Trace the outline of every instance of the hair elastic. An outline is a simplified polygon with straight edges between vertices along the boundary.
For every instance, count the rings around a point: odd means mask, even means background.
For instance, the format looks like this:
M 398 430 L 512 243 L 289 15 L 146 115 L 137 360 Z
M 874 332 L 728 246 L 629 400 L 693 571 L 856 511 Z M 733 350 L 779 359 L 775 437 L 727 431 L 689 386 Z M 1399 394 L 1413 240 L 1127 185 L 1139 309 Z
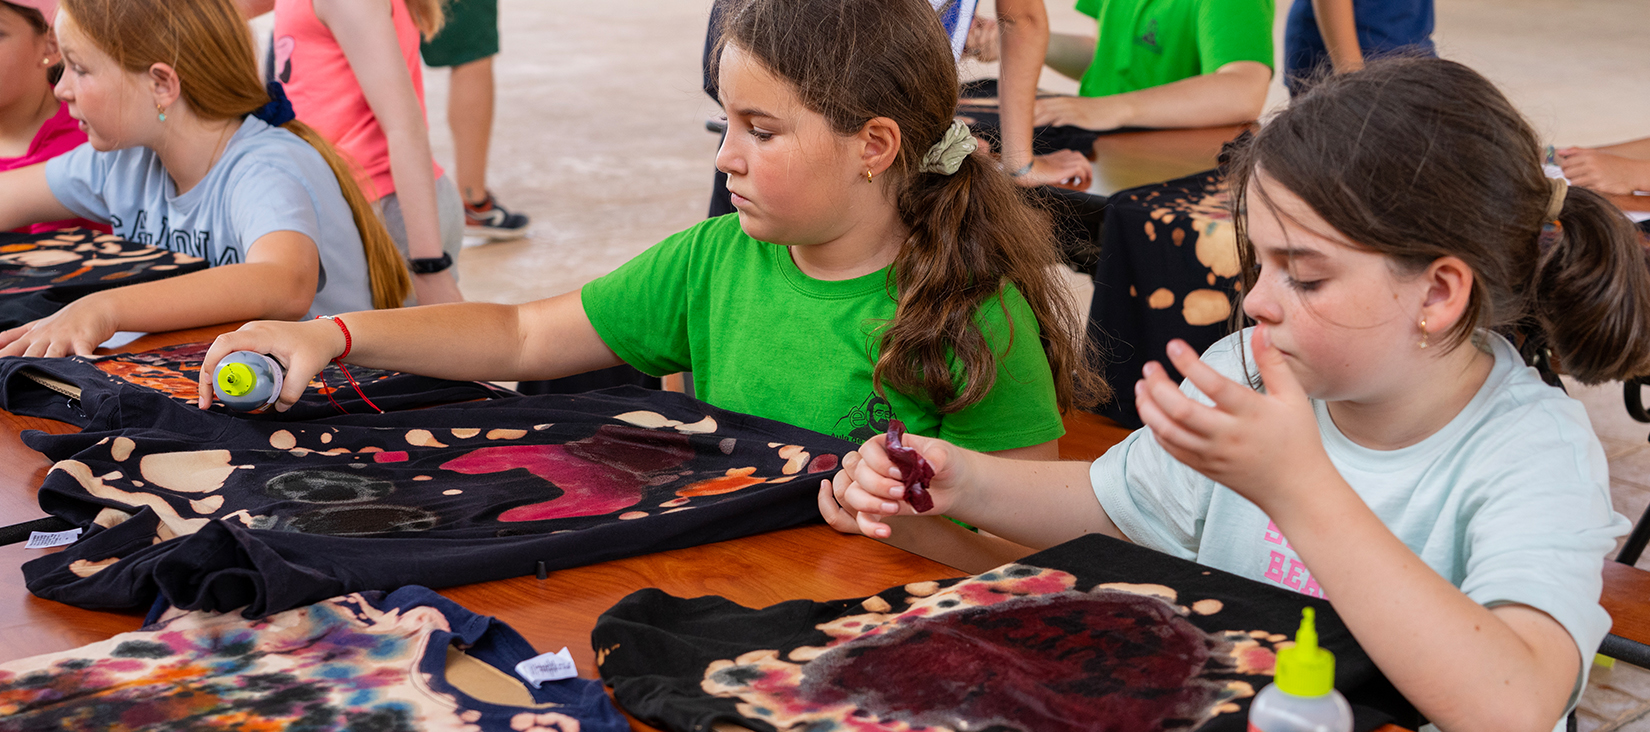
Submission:
M 960 121 L 954 120 L 939 142 L 932 146 L 924 156 L 917 172 L 926 173 L 939 173 L 943 175 L 952 175 L 959 169 L 963 159 L 974 152 L 979 147 L 968 127 Z
M 1549 178 L 1550 198 L 1543 218 L 1544 222 L 1557 221 L 1564 205 L 1569 187 L 1567 180 L 1561 177 Z
M 271 81 L 266 84 L 266 89 L 271 101 L 258 110 L 250 114 L 273 127 L 279 127 L 291 121 L 296 117 L 292 106 L 284 91 L 283 85 L 278 81 Z

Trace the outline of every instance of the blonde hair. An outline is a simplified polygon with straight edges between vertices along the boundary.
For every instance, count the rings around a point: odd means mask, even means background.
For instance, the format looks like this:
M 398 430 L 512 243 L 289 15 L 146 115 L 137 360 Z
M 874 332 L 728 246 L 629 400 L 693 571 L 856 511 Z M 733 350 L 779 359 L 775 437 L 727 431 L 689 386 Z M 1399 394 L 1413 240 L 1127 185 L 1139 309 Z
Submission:
M 445 24 L 446 20 L 444 8 L 448 0 L 405 0 L 405 4 L 415 25 L 417 26 L 425 40 L 433 39 Z
M 258 76 L 250 30 L 232 0 L 61 0 L 60 12 L 68 14 L 82 33 L 127 71 L 143 74 L 154 62 L 171 64 L 180 79 L 182 96 L 196 115 L 209 120 L 241 118 L 260 109 L 272 100 Z M 349 163 L 315 130 L 295 119 L 281 126 L 313 146 L 330 167 L 350 208 L 364 248 L 374 308 L 398 308 L 411 291 L 411 281 L 399 251 L 353 176 Z

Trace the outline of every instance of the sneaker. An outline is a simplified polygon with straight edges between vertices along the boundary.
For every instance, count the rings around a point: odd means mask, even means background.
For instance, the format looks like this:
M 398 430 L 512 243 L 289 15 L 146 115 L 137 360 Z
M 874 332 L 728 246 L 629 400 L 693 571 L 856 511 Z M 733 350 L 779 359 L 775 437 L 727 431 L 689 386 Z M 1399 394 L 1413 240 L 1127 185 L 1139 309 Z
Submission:
M 481 237 L 493 241 L 498 241 L 517 238 L 525 236 L 530 219 L 525 215 L 509 211 L 500 205 L 489 192 L 487 198 L 479 204 L 464 203 L 466 221 L 465 232 L 467 236 Z

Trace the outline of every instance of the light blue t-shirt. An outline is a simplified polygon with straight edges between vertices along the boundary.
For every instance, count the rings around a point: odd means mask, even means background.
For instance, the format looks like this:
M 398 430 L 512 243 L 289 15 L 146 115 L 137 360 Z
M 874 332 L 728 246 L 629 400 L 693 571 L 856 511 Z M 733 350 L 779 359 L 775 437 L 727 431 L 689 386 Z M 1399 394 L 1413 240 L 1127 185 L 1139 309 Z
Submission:
M 181 197 L 154 151 L 144 146 L 99 153 L 87 143 L 46 163 L 48 185 L 56 199 L 82 217 L 111 224 L 114 233 L 132 241 L 205 258 L 213 266 L 246 262 L 246 252 L 261 236 L 278 231 L 293 231 L 309 237 L 318 248 L 321 267 L 316 295 L 310 306 L 309 316 L 373 309 L 363 245 L 349 207 L 329 166 L 312 146 L 294 134 L 249 116 L 230 138 L 220 158 L 201 182 Z
M 1603 560 L 1630 523 L 1612 510 L 1606 459 L 1582 404 L 1543 382 L 1503 337 L 1484 332 L 1496 361 L 1487 380 L 1467 406 L 1441 430 L 1413 446 L 1385 451 L 1358 446 L 1339 431 L 1322 401 L 1313 400 L 1324 445 L 1338 471 L 1394 534 L 1433 569 L 1481 605 L 1522 604 L 1547 612 L 1571 634 L 1582 654 L 1577 691 L 1612 620 L 1600 605 Z M 1091 484 L 1104 510 L 1124 534 L 1136 543 L 1262 582 L 1321 597 L 1324 593 L 1280 531 L 1256 505 L 1171 457 L 1146 428 L 1135 432 L 1091 465 Z M 1225 377 L 1247 384 L 1238 348 L 1252 329 L 1225 338 L 1207 350 L 1202 359 Z M 1203 404 L 1213 403 L 1187 380 L 1181 390 Z

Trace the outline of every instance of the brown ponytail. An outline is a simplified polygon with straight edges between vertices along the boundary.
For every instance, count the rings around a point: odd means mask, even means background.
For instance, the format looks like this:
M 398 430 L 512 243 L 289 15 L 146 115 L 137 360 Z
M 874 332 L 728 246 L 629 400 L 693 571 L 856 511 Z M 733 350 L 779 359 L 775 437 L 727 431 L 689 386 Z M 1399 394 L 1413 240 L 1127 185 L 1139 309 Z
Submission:
M 1540 327 L 1567 372 L 1585 384 L 1650 374 L 1650 264 L 1631 224 L 1615 206 L 1591 191 L 1571 187 L 1563 199 L 1556 225 L 1548 229 L 1554 186 L 1542 173 L 1542 147 L 1528 123 L 1490 81 L 1464 65 L 1436 58 L 1392 58 L 1371 62 L 1364 70 L 1322 79 L 1267 123 L 1228 163 L 1236 211 L 1245 210 L 1249 193 L 1265 194 L 1249 185 L 1259 170 L 1301 198 L 1332 227 L 1358 246 L 1390 256 L 1401 272 L 1417 273 L 1442 256 L 1462 259 L 1475 272 L 1467 312 L 1445 335 L 1448 347 L 1460 346 L 1481 328 Z M 1241 216 L 1235 217 L 1246 292 L 1253 284 L 1255 255 Z
M 851 135 L 876 116 L 894 119 L 901 132 L 901 148 L 892 166 L 879 177 L 896 190 L 896 207 L 910 233 L 893 262 L 897 314 L 881 332 L 875 383 L 927 399 L 948 414 L 982 400 L 995 384 L 997 359 L 975 319 L 982 305 L 1012 284 L 1027 301 L 1040 329 L 1039 340 L 1051 368 L 1060 409 L 1093 402 L 1106 388 L 1083 360 L 1084 324 L 1068 305 L 1056 272 L 1060 262 L 1047 217 L 1027 204 L 1020 189 L 981 151 L 967 157 L 954 175 L 917 172 L 923 157 L 951 125 L 958 95 L 956 69 L 950 46 L 931 5 L 924 0 L 742 0 L 725 8 L 722 41 L 751 54 L 769 71 L 792 84 L 804 106 L 824 116 L 838 134 Z M 962 366 L 961 373 L 952 372 L 952 358 Z
M 169 63 L 180 77 L 183 98 L 196 115 L 209 120 L 241 118 L 262 108 L 271 100 L 258 76 L 250 30 L 232 0 L 61 0 L 60 11 L 72 17 L 76 27 L 128 72 L 143 73 L 154 63 Z M 328 163 L 352 212 L 366 255 L 370 285 L 375 308 L 399 307 L 411 290 L 410 276 L 392 240 L 339 153 L 308 126 L 295 120 L 283 126 L 313 146 Z

